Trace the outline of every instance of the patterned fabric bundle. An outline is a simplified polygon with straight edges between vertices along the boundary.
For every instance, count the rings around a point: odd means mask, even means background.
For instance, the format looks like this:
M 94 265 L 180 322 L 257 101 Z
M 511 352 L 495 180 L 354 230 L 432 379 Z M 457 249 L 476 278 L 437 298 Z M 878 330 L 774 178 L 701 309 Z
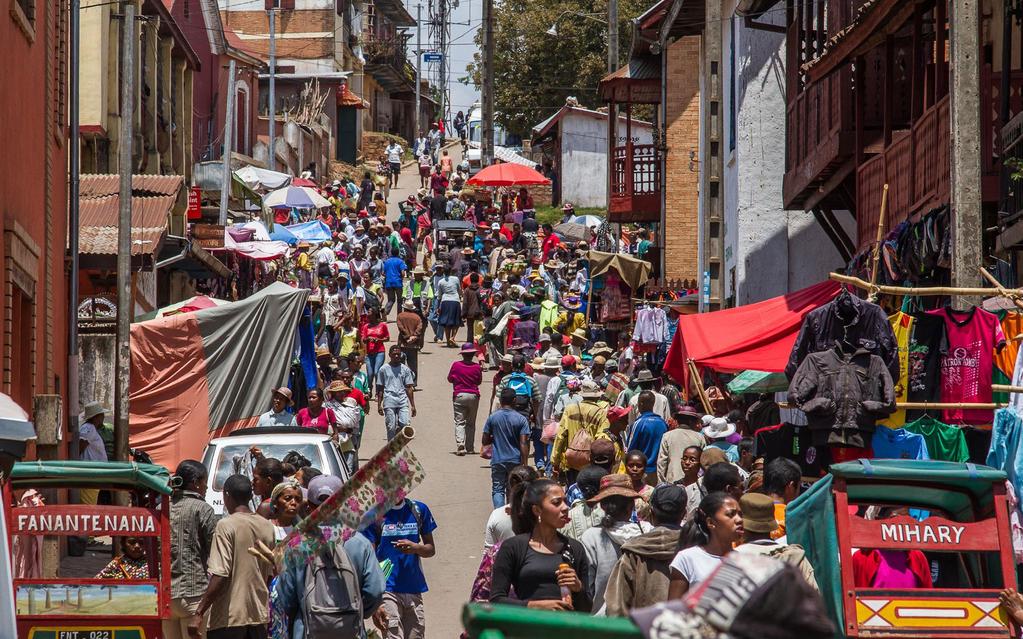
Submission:
M 294 529 L 276 548 L 276 564 L 281 565 L 288 561 L 305 560 L 328 542 L 343 542 L 356 533 L 381 520 L 388 510 L 402 503 L 413 489 L 423 481 L 425 475 L 421 464 L 407 445 L 414 436 L 414 429 L 407 427 L 401 431 L 383 448 L 357 471 L 340 490 L 326 500 L 307 517 L 299 522 Z

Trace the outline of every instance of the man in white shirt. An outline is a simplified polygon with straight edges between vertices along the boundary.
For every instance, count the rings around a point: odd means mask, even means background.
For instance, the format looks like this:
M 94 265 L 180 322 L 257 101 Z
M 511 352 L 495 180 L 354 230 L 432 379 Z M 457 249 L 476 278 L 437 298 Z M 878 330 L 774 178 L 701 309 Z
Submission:
M 90 461 L 107 462 L 108 458 L 103 439 L 98 431 L 98 427 L 103 428 L 103 420 L 107 411 L 100 403 L 94 402 L 85 406 L 83 413 L 83 421 L 79 426 L 79 452 L 81 460 Z M 99 489 L 81 489 L 80 494 L 80 501 L 84 504 L 94 505 L 98 503 Z
M 403 156 L 403 147 L 392 140 L 386 148 L 385 152 L 390 171 L 390 188 L 397 188 Z

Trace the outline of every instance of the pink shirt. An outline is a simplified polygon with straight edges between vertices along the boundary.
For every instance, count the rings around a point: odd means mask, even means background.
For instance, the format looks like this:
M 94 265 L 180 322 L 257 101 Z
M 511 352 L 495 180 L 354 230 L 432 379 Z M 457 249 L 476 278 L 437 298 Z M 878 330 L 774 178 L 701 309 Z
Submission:
M 453 395 L 464 393 L 480 396 L 479 386 L 482 382 L 482 368 L 478 363 L 472 362 L 467 364 L 463 361 L 455 361 L 452 365 L 449 372 L 448 380 L 453 386 Z
M 332 410 L 328 408 L 321 408 L 319 415 L 315 417 L 311 416 L 308 408 L 301 408 L 296 415 L 296 421 L 299 426 L 313 429 L 323 434 L 328 434 L 328 425 L 337 422 Z
M 880 556 L 880 562 L 871 587 L 875 588 L 896 589 L 914 589 L 922 587 L 909 566 L 907 551 L 891 550 L 879 550 Z
M 990 403 L 992 399 L 992 376 L 995 349 L 1004 346 L 1005 338 L 997 316 L 980 308 L 974 307 L 968 311 L 958 312 L 948 308 L 936 309 L 927 313 L 944 318 L 948 342 L 948 350 L 941 359 L 941 401 L 951 403 Z M 948 424 L 990 424 L 993 420 L 993 410 L 961 409 L 948 409 L 943 412 L 943 421 Z
M 363 325 L 361 338 L 366 345 L 366 350 L 367 354 L 383 353 L 386 349 L 384 345 L 389 339 L 389 331 L 386 323 L 381 322 L 374 326 L 371 326 L 367 324 Z M 375 338 L 381 341 L 367 341 L 370 337 Z

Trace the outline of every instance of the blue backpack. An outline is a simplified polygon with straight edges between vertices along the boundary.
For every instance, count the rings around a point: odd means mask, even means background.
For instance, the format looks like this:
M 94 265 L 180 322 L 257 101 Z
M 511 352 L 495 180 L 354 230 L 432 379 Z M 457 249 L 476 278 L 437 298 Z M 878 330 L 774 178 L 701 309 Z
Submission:
M 514 406 L 518 412 L 528 415 L 531 410 L 533 387 L 534 381 L 523 372 L 512 372 L 508 377 L 506 386 L 514 391 L 516 395 Z

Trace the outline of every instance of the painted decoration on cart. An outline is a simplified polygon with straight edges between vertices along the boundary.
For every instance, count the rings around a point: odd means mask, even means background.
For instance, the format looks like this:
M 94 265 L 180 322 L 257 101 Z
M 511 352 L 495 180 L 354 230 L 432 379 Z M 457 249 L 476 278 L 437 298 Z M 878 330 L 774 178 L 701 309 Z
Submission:
M 121 627 L 103 626 L 84 626 L 66 627 L 40 626 L 29 629 L 28 639 L 147 639 L 144 629 L 140 626 Z
M 1008 622 L 996 596 L 987 600 L 892 598 L 869 596 L 857 596 L 856 603 L 857 622 L 861 629 L 903 629 L 926 628 L 989 630 L 1007 630 Z
M 115 583 L 100 585 L 49 583 L 45 584 L 18 584 L 16 595 L 16 613 L 20 616 L 90 616 L 94 615 L 107 617 L 124 616 L 154 616 L 158 614 L 158 588 L 156 584 L 137 584 L 125 585 Z

